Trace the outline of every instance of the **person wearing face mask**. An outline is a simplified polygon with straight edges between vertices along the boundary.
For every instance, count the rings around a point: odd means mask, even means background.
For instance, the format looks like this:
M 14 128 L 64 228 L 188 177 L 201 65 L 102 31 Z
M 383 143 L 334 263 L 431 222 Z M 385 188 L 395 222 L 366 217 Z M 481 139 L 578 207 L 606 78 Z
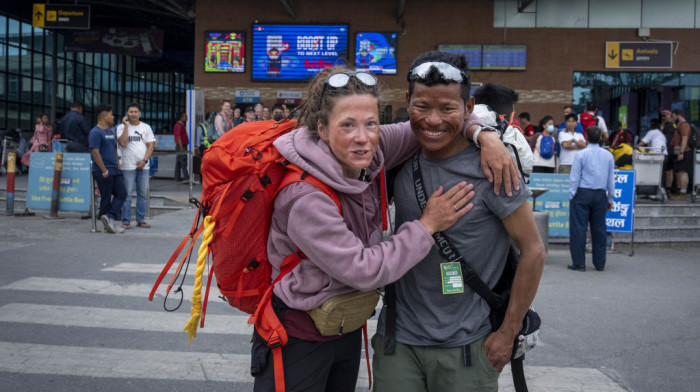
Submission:
M 536 140 L 535 147 L 533 151 L 534 158 L 533 163 L 533 172 L 540 173 L 554 173 L 555 167 L 555 156 L 556 140 L 554 139 L 555 131 L 553 116 L 547 115 L 540 120 L 538 130 L 539 131 Z
M 285 118 L 284 113 L 284 109 L 282 105 L 280 104 L 274 104 L 272 108 L 272 119 L 275 121 L 280 121 Z

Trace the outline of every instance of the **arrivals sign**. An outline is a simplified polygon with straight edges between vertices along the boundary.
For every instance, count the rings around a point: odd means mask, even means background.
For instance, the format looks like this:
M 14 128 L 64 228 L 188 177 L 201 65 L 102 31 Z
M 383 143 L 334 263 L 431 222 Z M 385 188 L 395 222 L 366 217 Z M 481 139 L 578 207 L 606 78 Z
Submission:
M 610 41 L 606 42 L 605 59 L 605 68 L 672 68 L 672 64 L 673 42 L 622 42 Z
M 90 29 L 90 5 L 75 5 L 55 4 L 33 3 L 32 23 L 34 27 L 49 28 L 78 29 Z

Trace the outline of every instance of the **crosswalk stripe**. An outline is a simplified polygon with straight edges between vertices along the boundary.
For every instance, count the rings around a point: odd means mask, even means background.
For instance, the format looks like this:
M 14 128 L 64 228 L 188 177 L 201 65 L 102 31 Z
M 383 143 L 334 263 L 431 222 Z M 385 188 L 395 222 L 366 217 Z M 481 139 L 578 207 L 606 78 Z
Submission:
M 61 375 L 84 377 L 99 377 L 141 379 L 156 379 L 253 383 L 253 378 L 249 375 L 250 363 L 250 355 L 192 352 L 153 351 L 122 349 L 45 345 L 37 344 L 0 342 L 0 372 Z M 621 392 L 625 390 L 597 369 L 575 368 L 561 368 L 542 366 L 526 366 L 525 370 L 528 380 L 528 387 L 532 390 L 551 392 L 566 390 L 592 390 L 610 392 Z M 499 391 L 513 391 L 510 369 L 506 366 L 499 380 Z M 368 384 L 366 365 L 361 364 L 357 388 L 366 388 Z
M 165 264 L 133 263 L 121 263 L 116 265 L 102 269 L 102 271 L 113 272 L 143 273 L 154 274 L 154 279 L 162 270 Z M 193 258 L 193 262 L 190 267 L 190 272 L 195 266 L 196 262 Z M 174 272 L 177 266 L 178 265 L 174 265 L 170 272 Z
M 146 311 L 88 307 L 12 303 L 0 307 L 0 322 L 8 322 L 94 328 L 109 328 L 131 330 L 165 332 L 182 332 L 190 314 L 184 312 L 172 313 L 162 311 Z M 253 327 L 247 323 L 249 316 L 232 309 L 232 315 L 218 315 L 208 314 L 205 319 L 205 327 L 198 329 L 198 333 L 251 335 Z M 368 320 L 368 332 L 371 337 L 376 331 L 376 320 Z
M 106 377 L 115 378 L 183 380 L 252 383 L 253 379 L 250 373 L 250 355 L 192 352 L 176 352 L 66 346 L 0 342 L 0 372 L 35 374 L 67 375 L 82 377 Z M 368 383 L 366 366 L 361 366 L 357 387 L 366 387 Z

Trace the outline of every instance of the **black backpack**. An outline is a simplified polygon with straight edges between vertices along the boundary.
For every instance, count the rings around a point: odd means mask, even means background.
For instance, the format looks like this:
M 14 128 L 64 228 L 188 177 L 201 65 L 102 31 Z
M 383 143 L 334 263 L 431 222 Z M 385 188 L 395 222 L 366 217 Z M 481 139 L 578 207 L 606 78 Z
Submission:
M 700 129 L 697 125 L 689 123 L 691 130 L 688 139 L 687 144 L 688 148 L 693 149 L 693 150 L 698 148 L 698 134 L 700 133 Z

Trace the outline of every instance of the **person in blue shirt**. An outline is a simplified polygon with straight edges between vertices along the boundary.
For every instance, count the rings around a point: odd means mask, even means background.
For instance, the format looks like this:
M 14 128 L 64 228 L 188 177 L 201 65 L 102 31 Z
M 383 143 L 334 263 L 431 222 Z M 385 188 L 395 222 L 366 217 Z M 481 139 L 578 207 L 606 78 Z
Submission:
M 114 128 L 114 116 L 110 105 L 102 104 L 96 107 L 97 125 L 89 132 L 89 146 L 93 161 L 92 168 L 92 175 L 98 186 L 101 196 L 99 214 L 106 231 L 110 233 L 121 233 L 125 230 L 114 223 L 126 198 L 126 190 L 117 155 L 117 137 Z
M 615 193 L 614 182 L 614 162 L 613 155 L 606 149 L 601 148 L 599 144 L 602 132 L 598 126 L 589 126 L 587 132 L 588 146 L 576 154 L 571 170 L 569 191 L 570 203 L 570 249 L 572 264 L 567 268 L 577 271 L 585 271 L 585 245 L 587 228 L 590 222 L 592 241 L 592 261 L 597 271 L 604 271 L 606 259 L 606 211 L 611 210 Z

